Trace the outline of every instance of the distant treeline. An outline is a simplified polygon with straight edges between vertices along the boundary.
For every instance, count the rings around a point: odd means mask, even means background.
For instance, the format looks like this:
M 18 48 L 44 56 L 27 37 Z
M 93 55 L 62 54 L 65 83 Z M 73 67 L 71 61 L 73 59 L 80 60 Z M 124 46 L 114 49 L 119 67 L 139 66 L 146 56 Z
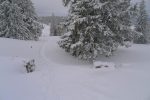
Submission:
M 52 17 L 54 16 L 43 16 L 38 18 L 40 22 L 45 24 L 49 25 L 49 23 L 51 23 L 54 19 L 52 18 L 56 18 L 55 19 L 56 24 L 60 24 L 59 23 L 64 21 L 66 18 L 67 17 L 58 16 Z

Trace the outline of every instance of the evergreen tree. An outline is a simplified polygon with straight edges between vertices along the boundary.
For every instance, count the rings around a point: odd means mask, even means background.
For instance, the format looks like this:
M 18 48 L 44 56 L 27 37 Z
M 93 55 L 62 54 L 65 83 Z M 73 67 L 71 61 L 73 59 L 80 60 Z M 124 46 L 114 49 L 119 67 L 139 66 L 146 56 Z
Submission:
M 139 38 L 134 41 L 137 43 L 147 43 L 147 41 L 148 33 L 147 35 L 148 29 L 148 15 L 146 11 L 145 5 L 145 1 L 143 0 L 142 0 L 141 4 L 140 2 L 138 17 L 137 16 L 136 30 L 137 31 L 143 34 L 139 37 Z
M 32 38 L 33 36 L 34 40 L 37 40 L 40 35 L 41 37 L 42 30 L 42 26 L 38 21 L 37 14 L 35 13 L 35 9 L 31 0 L 14 0 L 21 9 L 21 12 L 24 16 L 25 14 L 24 22 L 28 24 L 28 27 L 27 27 L 30 32 L 32 33 L 31 36 Z
M 68 33 L 67 33 L 63 36 L 61 41 L 59 41 L 59 46 L 63 48 L 67 53 L 68 51 L 71 55 L 81 58 L 79 59 L 90 60 L 94 60 L 98 55 L 99 54 L 107 56 L 113 55 L 111 54 L 117 49 L 119 45 L 125 45 L 125 41 L 132 41 L 133 39 L 133 32 L 130 27 L 131 23 L 130 18 L 130 11 L 131 7 L 130 4 L 130 0 L 72 0 L 74 1 L 68 0 L 64 0 L 65 6 L 70 5 L 69 15 L 67 20 L 64 26 L 66 26 Z
M 27 19 L 28 18 L 36 19 L 37 16 L 35 12 L 35 9 L 32 2 L 30 1 L 32 0 L 14 0 L 15 3 L 21 8 L 21 12 L 25 15 L 26 15 Z
M 0 18 L 1 22 L 0 27 L 0 37 L 13 38 L 22 39 L 26 39 L 30 38 L 30 34 L 31 34 L 29 30 L 25 27 L 27 27 L 27 24 L 23 22 L 24 15 L 20 13 L 20 8 L 12 1 L 14 0 L 7 0 L 3 1 L 0 5 Z
M 37 40 L 41 33 L 40 34 L 41 28 L 39 24 L 40 23 L 37 23 L 35 18 L 33 17 L 27 17 L 29 16 L 25 13 L 23 13 L 23 8 L 21 8 L 21 6 L 17 3 L 22 0 L 0 0 L 0 22 L 1 20 L 0 29 L 0 37 L 12 38 L 16 39 L 27 40 Z M 27 10 L 24 11 L 28 12 Z

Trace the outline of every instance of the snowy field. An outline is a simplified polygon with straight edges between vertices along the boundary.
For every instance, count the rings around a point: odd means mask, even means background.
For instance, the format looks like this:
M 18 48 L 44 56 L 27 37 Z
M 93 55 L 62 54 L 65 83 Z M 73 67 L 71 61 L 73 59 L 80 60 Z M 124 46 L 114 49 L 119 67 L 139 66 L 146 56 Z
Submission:
M 49 27 L 45 26 L 43 33 L 44 34 L 38 42 L 28 41 L 24 41 L 9 39 L 0 38 L 0 96 L 0 100 L 150 100 L 150 45 L 134 45 L 130 48 L 119 48 L 115 55 L 109 58 L 99 57 L 96 62 L 101 61 L 114 63 L 116 65 L 115 68 L 100 68 L 98 69 L 94 68 L 92 64 L 88 63 L 82 62 L 78 60 L 66 53 L 62 49 L 58 47 L 57 42 L 59 39 L 59 37 L 49 37 Z M 31 59 L 35 59 L 37 67 L 35 72 L 27 74 L 25 69 L 23 66 L 25 61 L 27 61 Z

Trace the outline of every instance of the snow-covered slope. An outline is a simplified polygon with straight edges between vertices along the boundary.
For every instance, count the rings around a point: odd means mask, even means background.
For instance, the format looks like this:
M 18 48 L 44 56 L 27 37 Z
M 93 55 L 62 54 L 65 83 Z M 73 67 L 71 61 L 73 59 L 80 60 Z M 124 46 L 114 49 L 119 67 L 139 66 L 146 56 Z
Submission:
M 92 64 L 80 61 L 66 53 L 62 49 L 58 47 L 57 42 L 59 39 L 59 37 L 48 37 L 44 35 L 42 36 L 40 41 L 36 42 L 30 41 L 24 41 L 9 39 L 0 38 L 0 96 L 0 100 L 150 100 L 150 86 L 149 88 L 150 80 L 150 45 L 134 45 L 130 48 L 120 48 L 114 56 L 110 58 L 106 58 L 102 57 L 98 58 L 97 61 L 114 62 L 117 66 L 115 69 L 111 70 L 95 69 Z M 35 59 L 37 67 L 35 72 L 27 74 L 23 65 L 25 60 Z M 49 33 L 47 28 L 47 31 L 42 31 Z

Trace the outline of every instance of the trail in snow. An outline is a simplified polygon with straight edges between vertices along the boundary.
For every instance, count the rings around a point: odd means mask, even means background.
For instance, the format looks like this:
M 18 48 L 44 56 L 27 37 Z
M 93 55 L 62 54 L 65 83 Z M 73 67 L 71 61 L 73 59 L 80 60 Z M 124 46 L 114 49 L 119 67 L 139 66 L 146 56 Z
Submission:
M 43 24 L 44 29 L 43 29 L 42 33 L 42 37 L 49 37 L 50 35 L 50 25 L 47 25 Z
M 55 78 L 53 73 L 54 71 L 53 67 L 56 66 L 54 63 L 50 62 L 48 58 L 46 57 L 45 53 L 46 49 L 45 51 L 48 41 L 48 37 L 46 38 L 42 38 L 45 40 L 40 50 L 40 56 L 42 60 L 45 64 L 47 67 L 48 68 L 46 72 L 43 72 L 43 78 L 44 78 L 43 82 L 47 82 L 45 83 L 49 85 L 45 85 L 47 90 L 47 94 L 46 92 L 47 96 L 46 97 L 47 99 L 46 100 L 50 99 L 48 98 L 50 97 L 54 99 L 55 100 L 60 100 L 59 97 L 58 92 L 57 94 L 58 90 L 56 93 L 55 88 L 56 87 L 54 81 L 53 83 L 54 78 Z M 50 93 L 48 92 L 51 91 Z

